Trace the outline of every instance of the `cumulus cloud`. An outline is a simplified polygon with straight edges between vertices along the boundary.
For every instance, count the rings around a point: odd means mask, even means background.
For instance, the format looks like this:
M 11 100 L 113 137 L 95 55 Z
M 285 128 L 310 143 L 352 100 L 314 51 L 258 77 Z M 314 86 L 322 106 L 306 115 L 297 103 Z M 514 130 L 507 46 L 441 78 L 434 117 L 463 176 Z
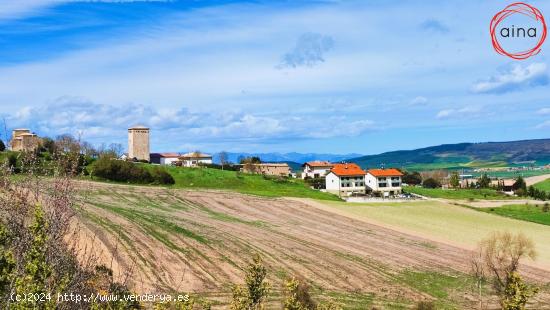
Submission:
M 417 96 L 412 100 L 410 102 L 411 105 L 420 105 L 424 104 L 428 102 L 428 99 L 425 97 L 421 96 Z
M 478 116 L 481 109 L 480 107 L 463 107 L 465 108 L 455 109 L 445 109 L 440 111 L 436 114 L 436 118 L 439 119 L 459 118 L 468 117 L 476 117 Z
M 332 49 L 334 46 L 334 41 L 332 37 L 316 33 L 304 33 L 299 37 L 293 50 L 283 55 L 281 62 L 277 68 L 295 68 L 304 66 L 307 67 L 311 67 L 317 64 L 325 61 L 324 57 L 325 53 Z
M 500 73 L 489 78 L 478 82 L 473 85 L 472 91 L 476 93 L 494 93 L 499 94 L 523 89 L 531 87 L 539 86 L 548 84 L 547 65 L 544 63 L 533 63 L 527 66 L 522 66 L 518 64 L 503 70 Z
M 66 133 L 75 135 L 82 134 L 83 138 L 94 143 L 124 142 L 127 127 L 138 124 L 150 127 L 153 133 L 163 137 L 163 143 L 167 145 L 181 145 L 187 142 L 209 143 L 235 141 L 270 143 L 274 141 L 288 139 L 319 139 L 343 136 L 356 136 L 375 129 L 375 123 L 369 120 L 354 120 L 342 115 L 335 119 L 327 118 L 326 122 L 318 122 L 318 118 L 305 115 L 272 114 L 266 115 L 250 112 L 220 110 L 212 111 L 191 111 L 187 109 L 157 109 L 143 105 L 129 104 L 110 105 L 98 104 L 82 98 L 72 97 L 62 97 L 44 106 L 38 107 L 25 107 L 5 117 L 10 128 L 27 127 L 41 135 L 54 136 Z
M 429 31 L 441 33 L 445 33 L 449 32 L 449 28 L 441 22 L 435 19 L 428 19 L 426 20 L 420 24 L 420 28 L 424 30 Z

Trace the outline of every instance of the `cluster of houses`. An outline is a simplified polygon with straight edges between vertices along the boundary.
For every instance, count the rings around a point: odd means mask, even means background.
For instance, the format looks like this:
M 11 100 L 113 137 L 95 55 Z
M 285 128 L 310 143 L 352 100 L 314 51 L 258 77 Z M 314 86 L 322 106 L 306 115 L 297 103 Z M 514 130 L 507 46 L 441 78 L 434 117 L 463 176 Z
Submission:
M 403 191 L 401 187 L 403 174 L 398 169 L 374 169 L 364 170 L 354 163 L 332 163 L 325 161 L 313 161 L 306 162 L 303 166 L 302 178 L 323 178 L 325 181 L 325 191 L 341 196 L 363 195 L 368 193 L 377 194 L 385 197 L 399 194 Z

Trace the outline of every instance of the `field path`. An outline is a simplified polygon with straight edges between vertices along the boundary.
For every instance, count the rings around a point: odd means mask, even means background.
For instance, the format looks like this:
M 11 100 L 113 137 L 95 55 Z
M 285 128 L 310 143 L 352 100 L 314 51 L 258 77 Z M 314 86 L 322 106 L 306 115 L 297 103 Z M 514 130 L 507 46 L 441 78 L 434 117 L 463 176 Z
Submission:
M 529 177 L 525 178 L 526 185 L 529 186 L 533 185 L 539 182 L 543 181 L 547 179 L 550 179 L 550 174 L 544 174 L 546 175 L 541 175 Z

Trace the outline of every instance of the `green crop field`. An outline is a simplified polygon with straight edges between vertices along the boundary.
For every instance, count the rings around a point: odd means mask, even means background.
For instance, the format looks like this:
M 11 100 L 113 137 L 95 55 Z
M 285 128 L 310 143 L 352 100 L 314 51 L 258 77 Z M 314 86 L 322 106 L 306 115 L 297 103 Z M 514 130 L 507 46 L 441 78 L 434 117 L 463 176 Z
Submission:
M 525 177 L 537 176 L 539 175 L 550 174 L 550 170 L 546 169 L 542 170 L 535 170 L 513 171 L 497 171 L 479 172 L 475 172 L 471 174 L 475 177 L 478 177 L 485 173 L 490 177 L 497 178 L 516 178 L 520 176 Z
M 489 213 L 496 214 L 507 217 L 522 220 L 541 224 L 546 225 L 550 225 L 550 211 L 548 206 L 541 205 L 521 204 L 515 205 L 505 205 L 501 207 L 496 208 L 478 209 L 481 211 Z
M 484 200 L 493 199 L 514 199 L 514 197 L 509 196 L 491 189 L 433 189 L 418 187 L 405 187 L 404 190 L 406 192 L 412 193 L 428 197 L 436 198 L 455 199 L 465 199 L 463 200 L 472 199 Z
M 550 179 L 547 179 L 547 180 L 537 183 L 534 186 L 539 189 L 542 190 L 549 192 L 550 192 Z
M 522 232 L 534 240 L 539 254 L 539 262 L 550 263 L 550 244 L 547 239 L 550 234 L 550 227 L 542 225 L 482 212 L 459 206 L 433 201 L 415 201 L 417 202 L 393 203 L 359 203 L 323 202 L 319 205 L 322 209 L 330 211 L 356 219 L 372 221 L 400 229 L 404 229 L 408 232 L 449 242 L 469 247 L 475 247 L 478 241 L 495 231 L 501 231 Z

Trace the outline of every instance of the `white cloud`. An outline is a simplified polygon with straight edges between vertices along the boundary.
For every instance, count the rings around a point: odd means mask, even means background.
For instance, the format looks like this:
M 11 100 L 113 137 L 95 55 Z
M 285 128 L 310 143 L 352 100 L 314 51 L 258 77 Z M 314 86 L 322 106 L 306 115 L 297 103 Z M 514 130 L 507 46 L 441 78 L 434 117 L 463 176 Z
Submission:
M 424 104 L 428 102 L 428 100 L 427 98 L 422 96 L 417 96 L 419 97 L 416 97 L 412 100 L 411 100 L 410 104 L 413 105 L 420 105 Z
M 481 108 L 479 107 L 463 107 L 465 108 L 455 109 L 445 109 L 440 111 L 436 114 L 436 118 L 439 119 L 457 118 L 470 117 L 478 117 L 481 110 Z
M 537 113 L 537 114 L 542 115 L 550 115 L 550 108 L 542 108 L 538 110 Z
M 550 120 L 548 120 L 544 122 L 537 125 L 536 128 L 539 129 L 543 129 L 550 128 Z
M 505 70 L 499 74 L 473 84 L 472 91 L 476 93 L 503 93 L 517 90 L 529 87 L 544 85 L 548 84 L 547 67 L 546 63 L 533 63 L 525 67 L 517 64 Z
M 160 142 L 172 145 L 180 145 L 185 143 L 243 141 L 268 142 L 279 139 L 327 138 L 356 136 L 375 129 L 375 123 L 369 120 L 353 120 L 346 116 L 318 121 L 324 115 L 304 115 L 300 116 L 283 114 L 263 115 L 256 113 L 225 110 L 216 110 L 200 112 L 184 109 L 159 109 L 133 104 L 123 104 L 115 105 L 97 104 L 82 98 L 65 96 L 40 107 L 24 107 L 12 114 L 7 115 L 6 119 L 9 127 L 27 127 L 41 135 L 54 136 L 66 133 L 75 135 L 81 133 L 84 139 L 94 142 L 123 142 L 125 137 L 127 127 L 138 124 L 149 126 L 154 134 L 164 139 Z

